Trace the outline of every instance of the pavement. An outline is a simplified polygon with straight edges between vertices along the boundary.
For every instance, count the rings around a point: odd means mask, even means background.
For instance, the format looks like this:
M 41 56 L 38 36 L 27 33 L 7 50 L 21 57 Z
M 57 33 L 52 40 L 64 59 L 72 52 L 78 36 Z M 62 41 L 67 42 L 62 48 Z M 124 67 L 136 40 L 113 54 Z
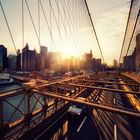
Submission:
M 87 140 L 139 140 L 140 136 L 139 129 L 140 131 L 140 119 L 136 119 L 132 117 L 130 117 L 119 115 L 114 113 L 108 112 L 90 107 L 88 107 L 85 115 L 78 116 L 72 117 L 67 111 L 63 113 L 58 117 L 55 120 L 52 124 L 43 130 L 36 136 L 35 140 Z M 113 107 L 126 107 L 130 109 L 134 109 L 133 105 L 130 102 L 125 94 L 121 93 L 115 93 L 111 91 L 103 90 L 99 93 L 98 90 L 94 90 L 94 92 L 89 91 L 83 94 L 85 98 L 87 98 L 103 105 L 109 105 Z M 113 89 L 120 89 L 120 86 L 116 84 L 113 84 Z M 106 85 L 100 85 L 103 87 Z

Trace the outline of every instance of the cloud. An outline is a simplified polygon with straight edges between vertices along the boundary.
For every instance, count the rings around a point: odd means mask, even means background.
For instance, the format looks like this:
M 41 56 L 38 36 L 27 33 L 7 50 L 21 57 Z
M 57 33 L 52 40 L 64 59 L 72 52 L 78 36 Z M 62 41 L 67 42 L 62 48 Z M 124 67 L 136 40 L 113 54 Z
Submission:
M 121 47 L 124 34 L 126 24 L 128 13 L 128 6 L 124 7 L 121 7 L 115 10 L 110 10 L 101 14 L 99 18 L 96 17 L 96 21 L 95 25 L 97 33 L 101 46 L 101 47 L 103 51 L 104 56 L 107 62 L 111 64 L 113 59 L 113 58 L 118 59 L 120 54 Z M 95 14 L 94 16 L 96 16 Z

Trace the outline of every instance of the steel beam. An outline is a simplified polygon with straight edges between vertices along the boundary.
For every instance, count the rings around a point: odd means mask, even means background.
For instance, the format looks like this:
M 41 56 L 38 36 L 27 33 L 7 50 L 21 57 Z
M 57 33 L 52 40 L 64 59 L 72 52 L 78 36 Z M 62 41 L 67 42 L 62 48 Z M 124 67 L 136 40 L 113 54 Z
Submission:
M 83 75 L 72 77 L 66 79 L 56 80 L 52 82 L 48 82 L 47 84 L 43 84 L 39 86 L 36 86 L 36 89 L 38 89 L 42 87 L 47 86 L 53 85 L 64 82 L 67 82 L 71 80 L 75 80 L 79 78 L 85 77 L 93 74 L 86 74 L 88 75 Z
M 11 90 L 11 91 L 4 92 L 1 94 L 0 95 L 0 99 L 2 99 L 9 98 L 14 96 L 18 96 L 25 93 L 26 92 L 28 92 L 22 88 L 18 88 L 20 89 Z
M 140 112 L 132 110 L 132 109 L 123 108 L 115 107 L 107 105 L 102 105 L 98 103 L 86 101 L 83 101 L 79 100 L 76 98 L 69 97 L 63 96 L 53 92 L 53 93 L 48 92 L 44 92 L 36 90 L 33 90 L 33 92 L 44 95 L 52 97 L 61 99 L 72 102 L 77 103 L 84 104 L 84 105 L 92 107 L 96 109 L 100 109 L 106 111 L 113 112 L 111 113 L 116 113 L 122 115 L 124 115 L 137 118 L 140 119 Z
M 128 91 L 116 89 L 108 88 L 101 87 L 91 86 L 78 84 L 74 84 L 70 83 L 72 84 L 66 84 L 70 86 L 77 87 L 88 88 L 101 90 L 110 91 L 120 93 L 131 94 L 135 94 L 140 95 L 140 92 L 134 91 Z M 64 83 L 63 85 L 65 85 Z M 62 84 L 61 83 L 61 85 L 62 85 Z
M 123 83 L 123 84 L 115 82 L 111 82 L 101 81 L 87 80 L 77 80 L 80 81 L 91 82 L 92 83 L 93 82 L 103 84 L 113 84 L 120 85 L 133 86 L 139 86 L 140 88 L 140 85 L 138 84 L 131 84 Z M 119 81 L 120 81 L 120 80 L 119 79 Z

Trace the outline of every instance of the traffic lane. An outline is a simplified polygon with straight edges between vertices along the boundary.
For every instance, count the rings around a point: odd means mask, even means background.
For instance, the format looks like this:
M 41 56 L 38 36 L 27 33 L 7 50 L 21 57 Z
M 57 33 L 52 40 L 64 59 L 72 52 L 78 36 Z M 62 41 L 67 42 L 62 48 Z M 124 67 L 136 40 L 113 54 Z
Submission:
M 99 127 L 100 133 L 101 135 L 102 133 L 102 138 L 107 139 L 113 139 L 117 138 L 119 139 L 123 138 L 124 140 L 127 139 L 135 139 L 135 136 L 132 130 L 132 126 L 129 122 L 129 121 L 128 117 L 126 117 L 122 116 L 107 112 L 105 112 L 101 110 L 94 110 L 93 113 L 98 129 Z M 120 94 L 115 94 L 115 97 L 113 93 L 112 94 L 108 94 L 107 92 L 102 94 L 101 98 L 99 98 L 98 102 L 102 103 L 109 104 L 112 106 L 116 105 L 119 106 L 123 105 L 123 101 Z M 115 98 L 115 102 L 114 100 Z
M 55 140 L 55 139 L 60 140 L 66 140 L 64 139 L 71 140 L 80 140 L 82 139 L 93 140 L 94 137 L 97 140 L 99 140 L 99 136 L 94 123 L 94 120 L 91 114 L 92 110 L 93 109 L 88 109 L 87 112 L 87 114 L 79 117 L 74 116 L 76 117 L 71 118 L 70 114 L 66 113 L 58 118 L 50 127 L 43 131 L 40 135 L 35 138 L 35 140 L 44 140 L 48 139 Z
M 67 122 L 68 118 L 67 112 L 65 112 L 55 120 L 50 126 L 45 129 L 35 138 L 33 139 L 36 140 L 44 140 L 49 139 L 54 136 L 56 132 L 57 133 L 60 129 L 65 132 L 65 128 L 64 130 L 62 130 L 64 126 Z M 60 135 L 60 137 L 63 137 L 63 135 Z
M 68 132 L 67 139 L 70 140 L 83 140 L 81 139 L 93 140 L 93 138 L 97 140 L 99 140 L 100 139 L 98 131 L 95 126 L 94 119 L 92 115 L 92 108 L 90 108 L 87 110 L 87 114 L 86 115 L 81 117 L 82 118 L 76 118 L 70 119 L 69 117 L 68 126 Z
M 132 140 L 134 139 L 134 136 L 132 132 L 131 126 L 127 120 L 121 116 L 117 115 L 115 115 L 112 113 L 104 112 L 97 110 L 96 113 L 94 111 L 94 116 L 95 120 L 98 125 L 97 126 L 99 129 L 101 134 L 103 134 L 102 137 L 107 140 L 110 139 L 110 140 L 115 138 L 116 135 L 118 139 L 122 139 L 121 138 L 125 140 L 126 138 L 126 140 L 130 138 Z

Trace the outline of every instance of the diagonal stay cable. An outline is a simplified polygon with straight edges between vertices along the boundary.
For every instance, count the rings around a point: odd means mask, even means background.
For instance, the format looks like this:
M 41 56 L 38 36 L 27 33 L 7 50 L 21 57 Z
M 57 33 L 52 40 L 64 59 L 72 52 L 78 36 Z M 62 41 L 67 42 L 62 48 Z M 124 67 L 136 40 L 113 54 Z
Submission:
M 84 52 L 82 47 L 80 47 L 81 45 L 79 39 L 77 35 L 78 31 L 77 33 L 76 22 L 77 16 L 75 20 L 75 18 L 76 14 L 75 9 L 72 8 L 74 8 L 76 4 L 75 5 L 76 1 L 74 0 L 74 3 L 72 0 L 71 2 L 69 1 L 67 2 L 68 4 L 66 8 L 69 8 L 69 13 L 71 16 L 71 23 L 73 28 L 73 32 L 75 36 L 78 46 L 81 52 Z
M 40 47 L 41 45 L 40 40 L 38 35 L 37 30 L 35 26 L 31 12 L 28 4 L 27 0 L 25 0 L 26 5 L 29 13 L 32 24 L 37 38 L 39 45 Z
M 59 25 L 57 21 L 55 13 L 53 8 L 52 3 L 53 2 L 49 1 L 51 10 L 52 10 L 52 15 L 53 13 L 54 18 L 58 31 L 60 37 L 63 44 L 64 45 L 63 37 L 62 36 Z M 59 45 L 59 47 L 60 47 L 60 46 Z
M 2 3 L 2 1 L 0 0 L 0 5 L 4 18 L 9 32 L 12 42 L 14 46 L 14 48 L 17 54 L 17 49 L 15 43 L 11 30 L 6 16 Z
M 105 61 L 102 51 L 99 41 L 97 35 L 94 25 L 93 21 L 91 17 L 90 11 L 89 10 L 88 5 L 86 0 L 84 0 L 85 2 L 85 3 L 87 10 L 91 23 L 95 36 L 95 37 L 97 41 L 98 46 L 101 54 L 102 60 L 103 58 L 103 63 L 105 63 Z
M 67 18 L 65 18 L 68 25 L 69 29 L 71 33 L 71 36 L 74 44 L 75 44 L 75 46 L 77 47 L 77 49 L 80 49 L 80 46 L 78 46 L 76 38 L 74 37 L 73 27 L 72 26 L 70 26 L 70 24 Z M 60 3 L 61 3 L 64 13 L 66 13 L 66 10 L 68 15 L 69 19 L 71 23 L 71 17 L 69 12 L 68 9 L 70 9 L 67 6 L 66 2 L 65 2 L 65 7 L 64 7 L 64 4 L 62 3 L 62 0 L 60 0 Z M 66 9 L 65 8 L 66 7 Z M 65 0 L 64 0 L 65 1 Z M 66 9 L 67 9 L 67 10 Z
M 140 8 L 139 11 L 137 15 L 137 16 L 133 30 L 129 43 L 127 51 L 125 56 L 127 56 L 130 48 L 133 37 L 137 26 L 138 21 L 140 14 Z
M 78 49 L 80 49 L 81 53 L 82 52 L 82 48 L 80 46 L 80 42 L 79 44 L 78 40 L 76 36 L 76 32 L 74 22 L 74 16 L 71 10 L 70 5 L 70 1 L 68 0 L 66 4 L 65 2 L 65 7 L 66 7 L 69 18 L 69 22 L 71 23 L 71 29 L 72 27 L 71 33 L 73 33 L 73 36 L 75 40 L 75 44 Z M 74 11 L 74 10 L 73 9 L 73 11 Z
M 44 16 L 45 21 L 47 25 L 47 27 L 49 31 L 51 38 L 52 42 L 54 45 L 55 49 L 57 49 L 56 46 L 54 39 L 52 34 L 51 29 L 49 26 L 49 25 L 45 12 L 42 2 L 39 0 L 40 5 Z
M 130 6 L 128 17 L 126 27 L 124 36 L 123 41 L 123 42 L 120 55 L 119 60 L 119 64 L 121 60 L 121 59 L 124 46 L 126 34 L 127 34 L 128 24 L 129 26 L 129 21 L 132 9 L 133 1 L 135 0 L 132 0 Z
M 60 17 L 63 27 L 65 31 L 65 33 L 67 37 L 67 38 L 69 41 L 70 43 L 70 41 L 67 30 L 65 24 L 64 19 L 63 21 L 62 15 L 60 11 L 59 9 L 59 11 Z M 59 7 L 58 2 L 59 1 L 55 0 L 55 2 L 57 6 L 58 7 Z M 64 13 L 65 13 L 65 12 L 64 11 Z

